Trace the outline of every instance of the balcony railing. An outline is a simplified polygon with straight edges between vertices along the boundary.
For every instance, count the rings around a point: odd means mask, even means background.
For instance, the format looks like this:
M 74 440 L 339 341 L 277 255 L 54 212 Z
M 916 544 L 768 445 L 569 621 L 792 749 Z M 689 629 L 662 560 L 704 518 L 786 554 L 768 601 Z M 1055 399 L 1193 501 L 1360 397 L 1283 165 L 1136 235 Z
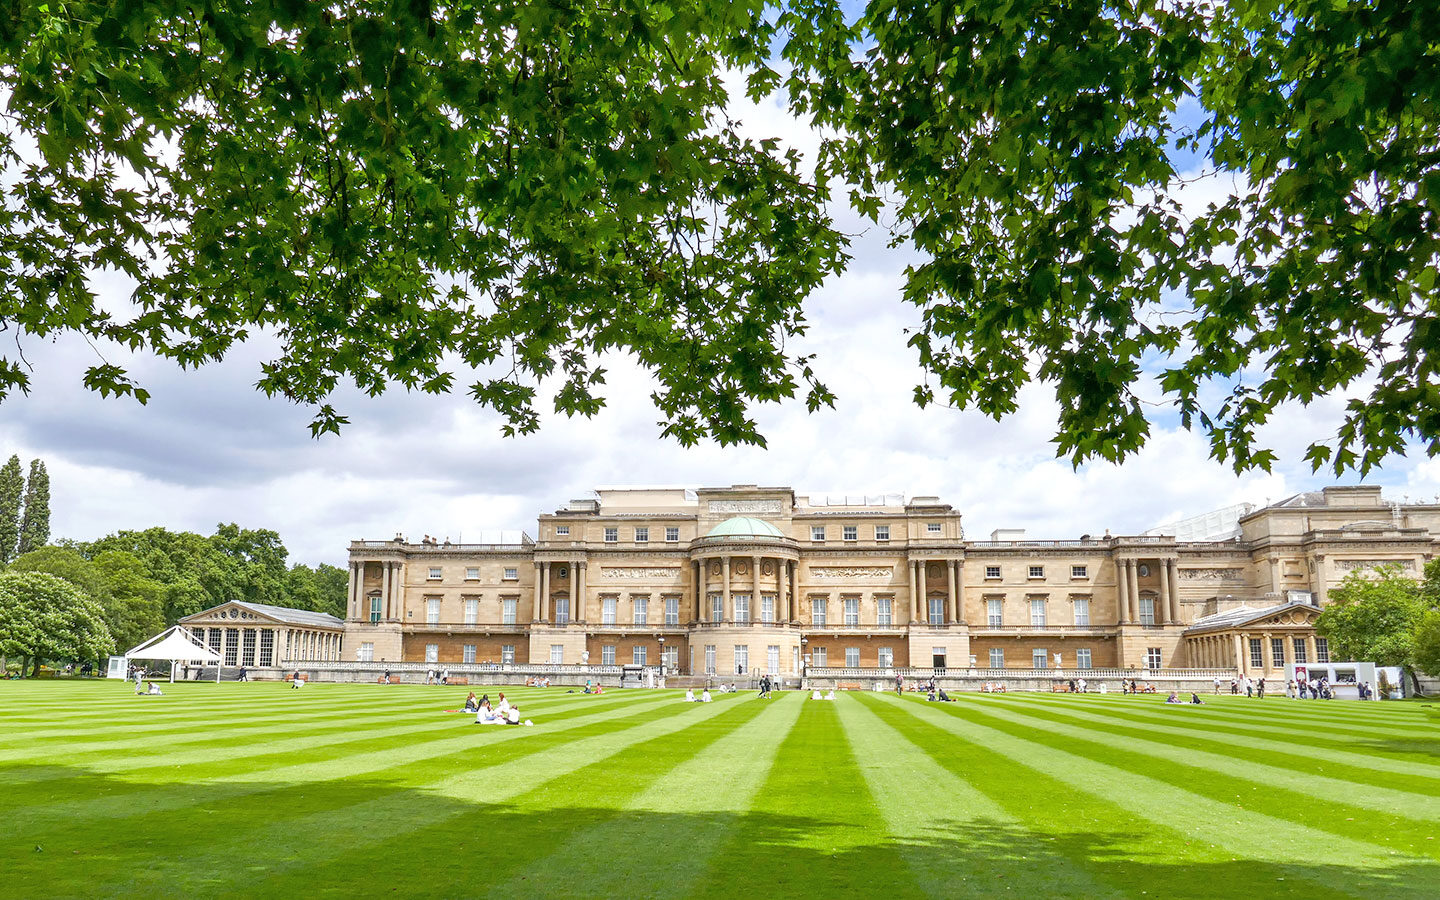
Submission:
M 908 667 L 844 667 L 812 666 L 807 669 L 807 676 L 818 678 L 860 678 L 893 680 L 897 675 L 904 676 L 907 680 L 952 677 L 976 678 L 1002 680 L 1006 678 L 1043 678 L 1066 679 L 1083 677 L 1087 679 L 1102 678 L 1120 678 L 1144 680 L 1231 678 L 1238 673 L 1232 668 L 1179 669 L 1107 668 L 1081 668 L 1069 667 L 1037 669 L 1032 668 Z
M 1102 634 L 1115 632 L 1119 625 L 1094 625 L 1048 624 L 1041 625 L 1027 624 L 987 624 L 976 626 L 976 630 L 984 633 L 1013 632 L 1043 634 Z

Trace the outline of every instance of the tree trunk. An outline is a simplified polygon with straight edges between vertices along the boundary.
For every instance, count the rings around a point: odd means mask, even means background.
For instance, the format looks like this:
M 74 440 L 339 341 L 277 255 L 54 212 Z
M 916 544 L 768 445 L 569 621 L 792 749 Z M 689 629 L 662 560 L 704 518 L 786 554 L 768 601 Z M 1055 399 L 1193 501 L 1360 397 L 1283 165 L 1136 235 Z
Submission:
M 38 677 L 40 672 L 41 660 L 37 655 L 33 662 L 33 671 L 31 677 Z
M 25 677 L 28 667 L 29 669 L 30 657 L 27 653 L 21 656 L 21 663 L 19 671 L 20 677 Z
M 1411 677 L 1414 696 L 1424 696 L 1420 683 L 1418 679 L 1418 675 L 1415 669 L 1408 667 L 1404 667 L 1401 671 Z

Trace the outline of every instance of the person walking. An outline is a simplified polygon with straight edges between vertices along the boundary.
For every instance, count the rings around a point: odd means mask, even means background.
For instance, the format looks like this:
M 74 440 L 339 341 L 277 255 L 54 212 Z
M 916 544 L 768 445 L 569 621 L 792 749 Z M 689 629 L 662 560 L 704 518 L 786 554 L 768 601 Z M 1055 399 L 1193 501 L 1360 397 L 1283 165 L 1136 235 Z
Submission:
M 896 674 L 896 685 L 895 689 L 898 696 L 903 696 L 904 680 L 904 676 L 900 674 Z

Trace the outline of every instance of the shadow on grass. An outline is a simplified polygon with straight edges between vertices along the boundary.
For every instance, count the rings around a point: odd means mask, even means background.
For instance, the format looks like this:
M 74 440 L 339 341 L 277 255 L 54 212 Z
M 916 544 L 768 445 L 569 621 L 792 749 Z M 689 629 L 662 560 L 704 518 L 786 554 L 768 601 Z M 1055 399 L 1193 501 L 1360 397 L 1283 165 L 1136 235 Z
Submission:
M 1055 897 L 1357 897 L 1426 898 L 1440 896 L 1440 864 L 1403 858 L 1383 869 L 1358 868 L 1337 860 L 1277 862 L 1252 859 L 1172 860 L 1131 856 L 1144 837 L 1114 830 L 1046 835 L 1005 823 L 937 820 L 923 834 L 895 836 L 876 825 L 871 841 L 829 840 L 854 825 L 825 818 L 826 797 L 816 797 L 814 816 L 737 813 L 701 815 L 557 805 L 542 807 L 470 803 L 381 780 L 267 784 L 264 793 L 229 797 L 198 788 L 193 806 L 177 813 L 147 816 L 119 830 L 106 821 L 82 816 L 45 836 L 43 845 L 21 837 L 0 845 L 6 896 L 103 896 L 152 894 L 256 897 L 323 896 L 768 897 L 772 896 L 877 897 L 963 896 L 1009 892 Z M 105 776 L 82 775 L 63 782 L 102 796 L 114 787 Z M 26 766 L 3 772 L 25 778 Z

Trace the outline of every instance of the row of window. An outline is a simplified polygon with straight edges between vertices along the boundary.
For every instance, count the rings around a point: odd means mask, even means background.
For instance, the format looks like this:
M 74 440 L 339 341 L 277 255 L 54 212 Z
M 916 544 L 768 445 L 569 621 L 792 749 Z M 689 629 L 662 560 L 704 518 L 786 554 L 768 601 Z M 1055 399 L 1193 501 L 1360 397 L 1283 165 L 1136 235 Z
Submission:
M 1027 569 L 1027 578 L 1032 580 L 1046 578 L 1045 565 L 1029 565 Z M 998 580 L 1002 578 L 1002 567 L 998 565 L 986 565 L 985 570 L 985 579 L 990 580 Z M 1071 579 L 1088 579 L 1088 565 L 1072 565 L 1070 575 Z
M 438 581 L 443 580 L 443 567 L 433 566 L 428 568 L 427 581 Z M 519 576 L 518 567 L 504 567 L 503 572 L 503 581 L 518 581 Z M 464 581 L 479 581 L 481 577 L 479 567 L 466 567 Z
M 988 580 L 1002 579 L 1002 568 L 998 565 L 986 565 L 984 577 Z M 1046 577 L 1044 565 L 1029 565 L 1027 575 L 1028 579 L 1042 579 Z M 1088 579 L 1088 567 L 1084 565 L 1071 565 L 1071 579 Z M 428 567 L 427 580 L 434 581 L 444 580 L 442 567 Z M 518 568 L 506 566 L 503 571 L 503 581 L 518 581 Z M 480 581 L 480 567 L 466 567 L 465 581 Z M 825 526 L 812 526 L 812 540 L 822 543 L 825 539 Z M 635 528 L 635 543 L 645 543 L 649 540 L 647 528 Z M 889 527 L 876 525 L 875 530 L 877 541 L 889 540 Z M 618 528 L 605 528 L 605 541 L 609 543 L 618 542 Z M 844 540 L 851 541 L 858 539 L 854 532 L 857 526 L 844 526 Z M 666 528 L 666 542 L 678 541 L 678 529 Z
M 1031 598 L 1029 603 L 1030 607 L 1030 627 L 1046 627 L 1048 623 L 1048 600 L 1044 598 Z M 1087 626 L 1091 625 L 1089 598 L 1073 598 L 1071 602 L 1072 608 L 1072 624 L 1078 626 Z M 987 626 L 992 627 L 1004 627 L 1004 600 L 1000 598 L 991 598 L 986 600 L 987 612 Z M 1150 601 L 1150 619 L 1154 617 L 1153 598 L 1141 598 Z M 1144 605 L 1142 601 L 1142 618 L 1144 611 Z
M 646 526 L 634 527 L 633 538 L 634 543 L 648 543 L 650 539 L 650 528 Z M 664 540 L 668 543 L 677 543 L 680 539 L 680 528 L 667 525 L 664 530 Z M 604 532 L 604 541 L 608 543 L 619 542 L 619 527 L 605 527 Z M 558 536 L 568 535 L 569 531 L 568 526 L 557 526 L 556 531 Z
M 1251 668 L 1264 668 L 1264 652 L 1263 638 L 1249 638 L 1248 645 Z M 1303 664 L 1309 663 L 1307 641 L 1302 637 L 1291 638 L 1292 657 L 1288 662 Z M 1270 638 L 1272 666 L 1277 668 L 1282 666 L 1287 662 L 1285 658 L 1285 639 L 1282 637 Z M 1330 657 L 1327 638 L 1315 637 L 1316 663 L 1330 663 Z
M 1063 666 L 1063 655 L 1057 654 L 1053 658 L 1046 648 L 1032 648 L 1031 669 L 1048 669 L 1053 660 L 1057 666 Z M 1090 648 L 1079 648 L 1074 651 L 1074 669 L 1093 669 L 1092 652 Z M 1002 669 L 1006 666 L 1004 649 L 996 647 L 989 650 L 989 667 L 993 669 Z M 1158 668 L 1159 648 L 1152 648 L 1151 652 L 1157 654 L 1155 665 L 1151 668 Z
M 873 530 L 873 539 L 878 542 L 888 542 L 891 538 L 890 525 L 874 525 Z M 811 525 L 810 536 L 813 542 L 822 543 L 827 540 L 827 525 Z M 846 541 L 859 541 L 859 525 L 841 525 L 842 539 Z M 648 543 L 650 539 L 650 528 L 646 526 L 636 526 L 633 531 L 633 542 L 638 543 Z M 619 526 L 606 526 L 603 532 L 605 543 L 616 543 L 620 540 Z M 670 543 L 678 542 L 680 538 L 679 527 L 665 527 L 665 542 Z M 939 535 L 943 533 L 943 523 L 926 523 L 926 535 Z M 556 526 L 556 536 L 569 536 L 569 526 Z

